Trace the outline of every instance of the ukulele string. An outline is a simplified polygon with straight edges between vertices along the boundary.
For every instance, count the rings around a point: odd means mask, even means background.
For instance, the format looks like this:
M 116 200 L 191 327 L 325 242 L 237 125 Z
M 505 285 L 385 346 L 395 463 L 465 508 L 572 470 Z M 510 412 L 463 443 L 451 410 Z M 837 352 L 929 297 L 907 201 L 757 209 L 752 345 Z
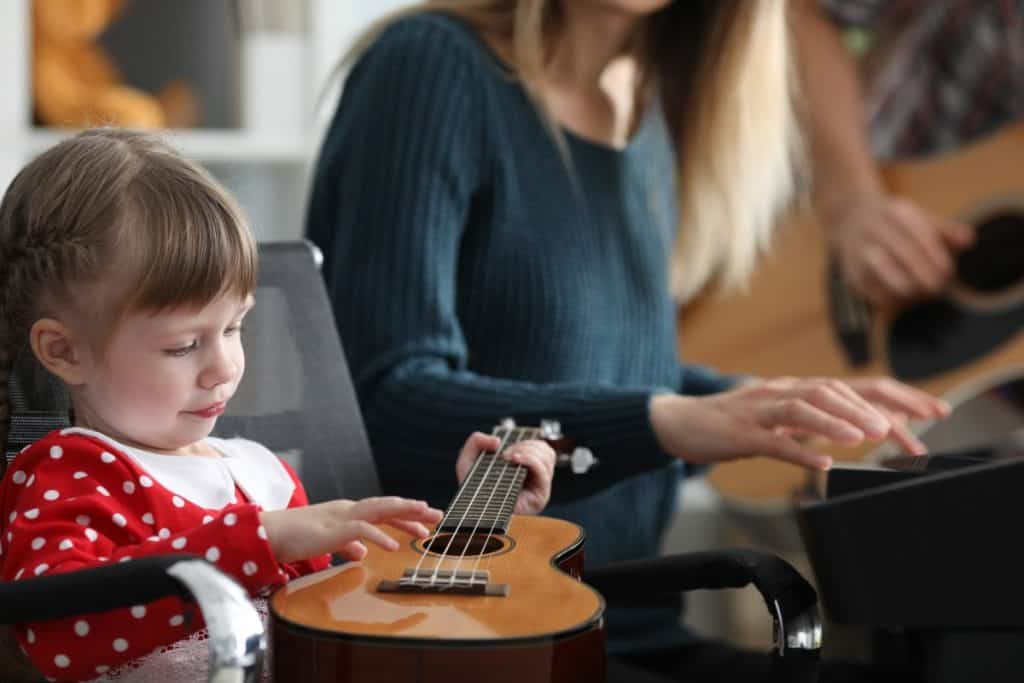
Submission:
M 499 509 L 499 513 L 506 509 L 510 495 L 515 487 L 515 479 L 521 471 L 525 469 L 523 465 L 519 464 L 509 463 L 506 461 L 507 469 L 513 472 L 513 485 L 506 488 L 505 494 Z M 477 571 L 484 556 L 484 553 L 497 525 L 498 520 L 497 515 L 493 520 L 481 547 L 482 551 L 477 557 L 470 571 L 471 576 Z M 525 440 L 527 436 L 535 436 L 536 429 L 526 429 L 524 428 L 515 443 Z M 487 559 L 489 564 L 490 558 Z
M 411 578 L 414 584 L 419 577 L 419 572 L 423 563 L 432 551 L 433 547 L 440 535 L 440 531 L 448 520 L 452 512 L 452 507 L 460 498 L 461 488 L 457 493 L 453 502 L 435 528 L 436 530 L 424 547 L 424 553 L 422 554 L 413 571 Z M 468 485 L 471 481 L 476 472 L 482 465 L 484 458 L 480 457 L 474 463 L 470 471 L 467 475 L 464 485 Z M 444 556 L 443 553 L 439 562 L 444 560 Z M 435 571 L 438 567 L 434 567 Z
M 461 553 L 453 571 L 458 569 L 461 565 L 480 525 L 481 519 L 487 516 L 494 494 L 501 485 L 506 473 L 511 472 L 513 476 L 511 484 L 507 486 L 501 505 L 497 508 L 497 513 L 492 520 L 483 544 L 480 548 L 470 573 L 470 581 L 479 564 L 481 559 L 486 552 L 489 541 L 498 522 L 498 518 L 508 500 L 509 495 L 515 484 L 516 475 L 522 466 L 505 460 L 501 455 L 508 447 L 523 440 L 529 429 L 516 427 L 512 429 L 510 436 L 514 436 L 510 444 L 500 449 L 495 455 L 496 460 L 501 459 L 499 475 L 493 486 L 482 511 L 477 517 L 476 522 Z M 450 584 L 454 585 L 454 573 Z
M 430 577 L 430 584 L 433 586 L 436 582 L 438 574 L 442 564 L 448 555 L 448 552 L 466 520 L 469 511 L 497 458 L 490 458 L 488 464 L 487 469 L 480 480 L 455 529 L 452 533 L 433 570 Z M 427 555 L 423 555 L 413 575 L 413 583 L 417 580 L 419 566 Z M 501 451 L 507 441 L 509 435 L 507 431 L 496 453 Z M 475 465 L 470 474 L 475 474 L 479 467 Z M 481 462 L 478 458 L 477 465 Z

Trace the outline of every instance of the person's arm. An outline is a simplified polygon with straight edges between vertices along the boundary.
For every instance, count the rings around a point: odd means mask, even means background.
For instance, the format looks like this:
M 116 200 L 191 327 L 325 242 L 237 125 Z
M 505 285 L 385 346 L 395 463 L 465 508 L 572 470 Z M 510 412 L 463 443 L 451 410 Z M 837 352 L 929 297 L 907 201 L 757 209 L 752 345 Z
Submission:
M 968 245 L 972 238 L 968 227 L 930 214 L 908 200 L 888 194 L 873 156 L 867 134 L 861 81 L 853 58 L 843 43 L 838 29 L 819 7 L 819 0 L 794 0 L 792 24 L 813 168 L 813 198 L 817 213 L 829 234 L 830 243 L 845 277 L 854 290 L 877 304 L 887 304 L 939 291 L 953 274 L 953 252 Z

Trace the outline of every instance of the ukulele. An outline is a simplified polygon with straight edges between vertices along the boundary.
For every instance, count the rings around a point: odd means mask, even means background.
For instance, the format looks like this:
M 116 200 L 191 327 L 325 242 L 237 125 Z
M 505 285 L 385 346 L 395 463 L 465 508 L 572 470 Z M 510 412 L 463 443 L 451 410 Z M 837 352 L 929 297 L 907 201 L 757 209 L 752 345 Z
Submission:
M 889 192 L 909 198 L 937 215 L 955 217 L 976 227 L 977 241 L 957 258 L 955 282 L 939 297 L 897 310 L 870 310 L 853 296 L 828 262 L 827 231 L 808 210 L 798 211 L 779 228 L 772 251 L 755 272 L 746 293 L 699 298 L 679 319 L 680 345 L 685 357 L 729 371 L 764 376 L 831 376 L 842 377 L 890 375 L 938 395 L 946 395 L 955 407 L 1024 369 L 1024 202 L 1024 123 L 1018 123 L 954 153 L 926 160 L 892 164 L 882 169 Z M 762 457 L 717 465 L 709 474 L 709 482 L 735 510 L 788 511 L 793 498 L 810 487 L 806 470 Z M 854 448 L 829 447 L 828 452 L 838 460 L 862 459 L 877 443 Z
M 564 453 L 565 442 L 556 423 L 543 422 L 541 428 L 519 427 L 507 420 L 491 432 L 502 440 L 497 452 L 480 454 L 430 537 L 421 540 L 387 526 L 386 531 L 402 545 L 392 553 L 370 545 L 365 559 L 340 565 L 292 581 L 276 591 L 270 600 L 271 666 L 276 681 L 355 683 L 405 681 L 423 683 L 536 683 L 603 682 L 605 677 L 604 600 L 582 581 L 584 531 L 577 525 L 557 519 L 511 514 L 528 471 L 503 459 L 499 453 L 518 441 L 542 438 Z M 577 448 L 576 463 L 586 455 Z

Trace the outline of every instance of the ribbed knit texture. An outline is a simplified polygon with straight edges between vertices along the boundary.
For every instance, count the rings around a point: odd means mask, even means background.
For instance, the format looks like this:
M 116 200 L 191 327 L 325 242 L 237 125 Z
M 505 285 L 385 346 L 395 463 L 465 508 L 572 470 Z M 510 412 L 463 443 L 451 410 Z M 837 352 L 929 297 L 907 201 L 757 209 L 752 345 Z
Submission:
M 527 96 L 469 27 L 447 16 L 423 13 L 390 26 L 352 70 L 319 158 L 308 216 L 308 235 L 325 252 L 324 272 L 385 492 L 425 498 L 444 507 L 455 491 L 454 458 L 470 431 L 488 431 L 504 416 L 514 417 L 520 425 L 555 418 L 569 437 L 593 450 L 601 464 L 582 477 L 561 469 L 555 476 L 553 503 L 545 514 L 571 519 L 587 529 L 587 566 L 655 555 L 667 520 L 674 509 L 681 467 L 659 450 L 649 420 L 649 398 L 659 390 L 699 394 L 725 389 L 731 380 L 703 368 L 682 365 L 676 355 L 675 308 L 668 292 L 668 260 L 676 224 L 674 153 L 662 116 L 654 107 L 626 149 L 620 152 L 566 133 L 572 173 Z M 678 640 L 671 609 L 609 616 L 613 650 L 661 646 Z

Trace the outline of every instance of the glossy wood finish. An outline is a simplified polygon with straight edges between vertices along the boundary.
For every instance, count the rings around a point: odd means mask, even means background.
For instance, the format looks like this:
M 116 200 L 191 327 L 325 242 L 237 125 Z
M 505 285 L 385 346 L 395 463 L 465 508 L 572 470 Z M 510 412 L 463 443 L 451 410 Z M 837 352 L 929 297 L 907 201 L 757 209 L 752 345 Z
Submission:
M 582 569 L 582 530 L 574 524 L 549 518 L 514 515 L 504 549 L 475 563 L 470 559 L 440 561 L 440 568 L 487 570 L 492 582 L 509 585 L 507 597 L 437 594 L 377 593 L 379 581 L 399 578 L 405 569 L 415 567 L 423 556 L 410 536 L 386 527 L 385 531 L 401 541 L 403 547 L 392 554 L 373 547 L 363 561 L 336 567 L 290 582 L 271 597 L 272 645 L 276 680 L 324 680 L 339 681 L 412 680 L 603 681 L 604 661 L 603 598 L 576 578 Z M 421 574 L 439 565 L 430 555 L 421 565 Z M 471 672 L 477 677 L 451 678 L 451 671 Z M 443 664 L 444 676 L 433 670 Z
M 825 289 L 826 233 L 807 209 L 783 221 L 772 251 L 754 275 L 747 294 L 707 295 L 686 310 L 679 323 L 681 353 L 689 360 L 709 364 L 723 370 L 765 376 L 852 376 L 890 374 L 883 341 L 892 312 L 877 315 L 872 333 L 872 362 L 863 368 L 851 368 L 837 344 L 828 315 Z M 964 150 L 928 161 L 897 164 L 884 169 L 887 183 L 894 193 L 911 198 L 935 213 L 975 222 L 1006 207 L 1024 207 L 1024 124 L 1018 124 Z M 795 494 L 808 486 L 808 473 L 796 467 L 763 458 L 717 465 L 708 476 L 712 484 L 731 502 L 786 506 Z M 956 370 L 918 384 L 937 394 L 944 394 L 976 378 L 1024 365 L 1024 332 L 1020 332 L 992 352 Z M 874 445 L 851 449 L 829 449 L 837 459 L 861 459 Z

